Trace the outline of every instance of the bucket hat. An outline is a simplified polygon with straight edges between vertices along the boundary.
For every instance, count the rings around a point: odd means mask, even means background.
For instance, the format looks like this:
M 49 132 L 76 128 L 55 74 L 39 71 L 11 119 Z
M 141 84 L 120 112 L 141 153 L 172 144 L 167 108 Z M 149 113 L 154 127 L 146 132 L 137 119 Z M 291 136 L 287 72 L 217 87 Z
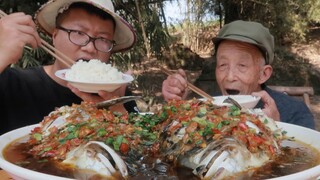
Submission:
M 56 25 L 56 18 L 58 14 L 67 9 L 72 3 L 79 2 L 87 3 L 92 5 L 98 8 L 103 10 L 114 18 L 116 26 L 115 29 L 114 39 L 116 43 L 112 51 L 115 52 L 124 51 L 131 48 L 134 44 L 136 40 L 136 35 L 134 30 L 132 26 L 117 14 L 115 12 L 113 4 L 110 0 L 49 0 L 46 4 L 42 5 L 36 13 L 35 18 L 37 25 L 48 34 L 51 36 Z
M 266 64 L 270 64 L 273 62 L 274 58 L 274 38 L 271 34 L 268 28 L 265 27 L 261 24 L 256 22 L 237 20 L 223 26 L 216 37 L 213 40 L 216 49 L 217 49 L 220 42 L 224 40 L 231 40 L 243 42 L 252 44 L 256 46 L 260 49 L 263 54 L 265 58 Z

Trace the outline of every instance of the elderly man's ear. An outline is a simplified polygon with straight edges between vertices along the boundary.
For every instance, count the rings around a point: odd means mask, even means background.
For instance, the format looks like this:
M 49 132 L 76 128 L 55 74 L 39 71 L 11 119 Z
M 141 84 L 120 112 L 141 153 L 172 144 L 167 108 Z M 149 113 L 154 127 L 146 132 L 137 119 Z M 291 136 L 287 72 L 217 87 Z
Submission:
M 273 70 L 272 66 L 270 65 L 265 65 L 260 73 L 259 84 L 263 84 L 264 83 L 271 77 Z

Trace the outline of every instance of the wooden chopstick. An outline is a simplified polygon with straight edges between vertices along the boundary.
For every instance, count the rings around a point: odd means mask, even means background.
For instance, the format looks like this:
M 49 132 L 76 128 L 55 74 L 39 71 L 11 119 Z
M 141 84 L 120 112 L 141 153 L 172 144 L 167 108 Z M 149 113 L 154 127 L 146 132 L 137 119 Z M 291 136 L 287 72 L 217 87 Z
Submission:
M 41 43 L 40 47 L 42 48 L 58 60 L 63 63 L 68 67 L 71 67 L 74 62 L 73 61 L 73 60 L 68 57 L 60 51 L 54 47 L 52 46 L 44 40 L 42 39 L 41 38 Z
M 192 91 L 196 93 L 202 97 L 207 99 L 211 101 L 214 101 L 214 98 L 202 90 L 195 86 L 189 82 L 187 82 L 188 88 L 192 90 Z M 167 68 L 161 67 L 160 66 L 161 71 L 168 75 L 172 75 L 173 73 L 166 69 Z
M 60 51 L 45 41 L 46 40 L 41 39 L 41 42 L 40 47 L 43 49 L 58 60 L 64 64 L 68 67 L 72 67 L 70 66 L 74 63 L 73 60 L 68 57 Z M 8 16 L 7 15 L 7 14 L 1 10 L 0 11 L 0 17 Z

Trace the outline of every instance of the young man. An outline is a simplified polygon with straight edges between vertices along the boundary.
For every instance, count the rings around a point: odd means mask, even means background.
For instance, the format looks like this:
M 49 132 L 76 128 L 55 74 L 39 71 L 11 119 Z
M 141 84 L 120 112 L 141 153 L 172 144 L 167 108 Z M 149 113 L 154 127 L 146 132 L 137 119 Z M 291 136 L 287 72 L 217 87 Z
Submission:
M 79 103 L 83 100 L 86 101 L 97 102 L 109 99 L 115 96 L 129 95 L 130 93 L 125 86 L 122 87 L 111 93 L 105 91 L 101 91 L 97 94 L 84 93 L 69 85 L 64 81 L 56 77 L 54 73 L 58 70 L 67 68 L 62 62 L 56 61 L 51 65 L 26 69 L 18 69 L 8 67 L 9 65 L 18 61 L 22 54 L 24 46 L 28 45 L 34 48 L 39 47 L 40 43 L 40 38 L 36 30 L 36 25 L 30 16 L 23 13 L 14 13 L 0 19 L 0 85 L 1 121 L 0 134 L 16 128 L 31 124 L 38 123 L 47 115 L 57 107 L 74 103 Z M 135 33 L 130 25 L 115 13 L 113 5 L 110 0 L 51 0 L 40 8 L 36 15 L 36 22 L 39 27 L 47 33 L 52 36 L 53 45 L 59 50 L 74 61 L 81 60 L 99 59 L 107 63 L 112 53 L 125 50 L 131 48 L 135 42 L 136 38 Z M 113 110 L 122 111 L 126 110 L 133 111 L 133 102 L 123 105 L 115 106 Z
M 215 55 L 216 61 L 216 68 L 215 72 L 218 85 L 223 95 L 232 95 L 236 94 L 245 95 L 250 94 L 260 96 L 261 100 L 256 108 L 261 108 L 267 115 L 275 120 L 299 125 L 314 129 L 315 125 L 312 113 L 303 102 L 279 92 L 273 91 L 264 84 L 271 76 L 273 70 L 271 64 L 274 59 L 274 39 L 267 28 L 258 23 L 238 20 L 230 23 L 224 26 L 219 32 L 214 41 L 216 51 Z M 162 92 L 166 100 L 173 99 L 182 99 L 185 95 L 187 84 L 186 75 L 183 70 L 179 70 L 178 73 L 168 77 L 163 83 Z

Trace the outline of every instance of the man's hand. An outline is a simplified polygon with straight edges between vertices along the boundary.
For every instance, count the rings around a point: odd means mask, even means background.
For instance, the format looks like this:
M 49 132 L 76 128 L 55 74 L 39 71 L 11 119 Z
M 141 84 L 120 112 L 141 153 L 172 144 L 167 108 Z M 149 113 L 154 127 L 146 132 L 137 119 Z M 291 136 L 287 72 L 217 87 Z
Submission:
M 107 100 L 113 99 L 119 97 L 121 97 L 125 95 L 126 88 L 127 86 L 126 84 L 124 85 L 112 92 L 109 92 L 102 90 L 99 91 L 98 94 L 94 94 L 83 92 L 82 92 L 78 89 L 74 87 L 68 83 L 67 85 L 70 90 L 84 101 L 96 103 L 101 102 Z M 110 110 L 120 112 L 127 112 L 122 103 L 118 105 L 115 105 L 109 108 Z M 127 74 L 131 74 L 131 71 L 129 71 L 125 73 Z
M 0 57 L 1 61 L 0 62 L 0 73 L 6 67 L 10 64 L 15 63 L 18 61 L 22 54 L 24 46 L 28 45 L 34 48 L 38 47 L 41 43 L 41 40 L 38 34 L 35 23 L 33 21 L 31 16 L 20 12 L 21 13 L 14 13 L 1 18 L 0 21 Z
M 275 103 L 274 99 L 265 91 L 260 91 L 258 92 L 253 92 L 252 94 L 253 96 L 257 96 L 261 97 L 261 99 L 264 104 L 264 106 L 262 110 L 266 115 L 276 121 L 280 121 L 280 114 Z
M 181 69 L 179 69 L 178 72 L 172 75 L 168 76 L 166 80 L 163 81 L 162 88 L 162 93 L 166 101 L 173 99 L 181 100 L 181 99 L 185 98 L 186 94 L 187 84 L 187 77 L 185 72 Z
M 109 100 L 117 97 L 121 97 L 125 95 L 126 85 L 124 85 L 117 89 L 113 92 L 109 92 L 101 90 L 97 93 L 99 94 L 94 94 L 78 91 L 80 90 L 76 88 L 69 84 L 68 83 L 68 88 L 72 90 L 71 91 L 79 97 L 84 101 L 91 102 L 95 103 L 100 102 L 107 100 Z M 124 108 L 123 104 L 118 104 L 120 105 L 115 105 L 110 107 L 109 109 L 113 111 L 122 112 L 126 112 L 125 108 Z

